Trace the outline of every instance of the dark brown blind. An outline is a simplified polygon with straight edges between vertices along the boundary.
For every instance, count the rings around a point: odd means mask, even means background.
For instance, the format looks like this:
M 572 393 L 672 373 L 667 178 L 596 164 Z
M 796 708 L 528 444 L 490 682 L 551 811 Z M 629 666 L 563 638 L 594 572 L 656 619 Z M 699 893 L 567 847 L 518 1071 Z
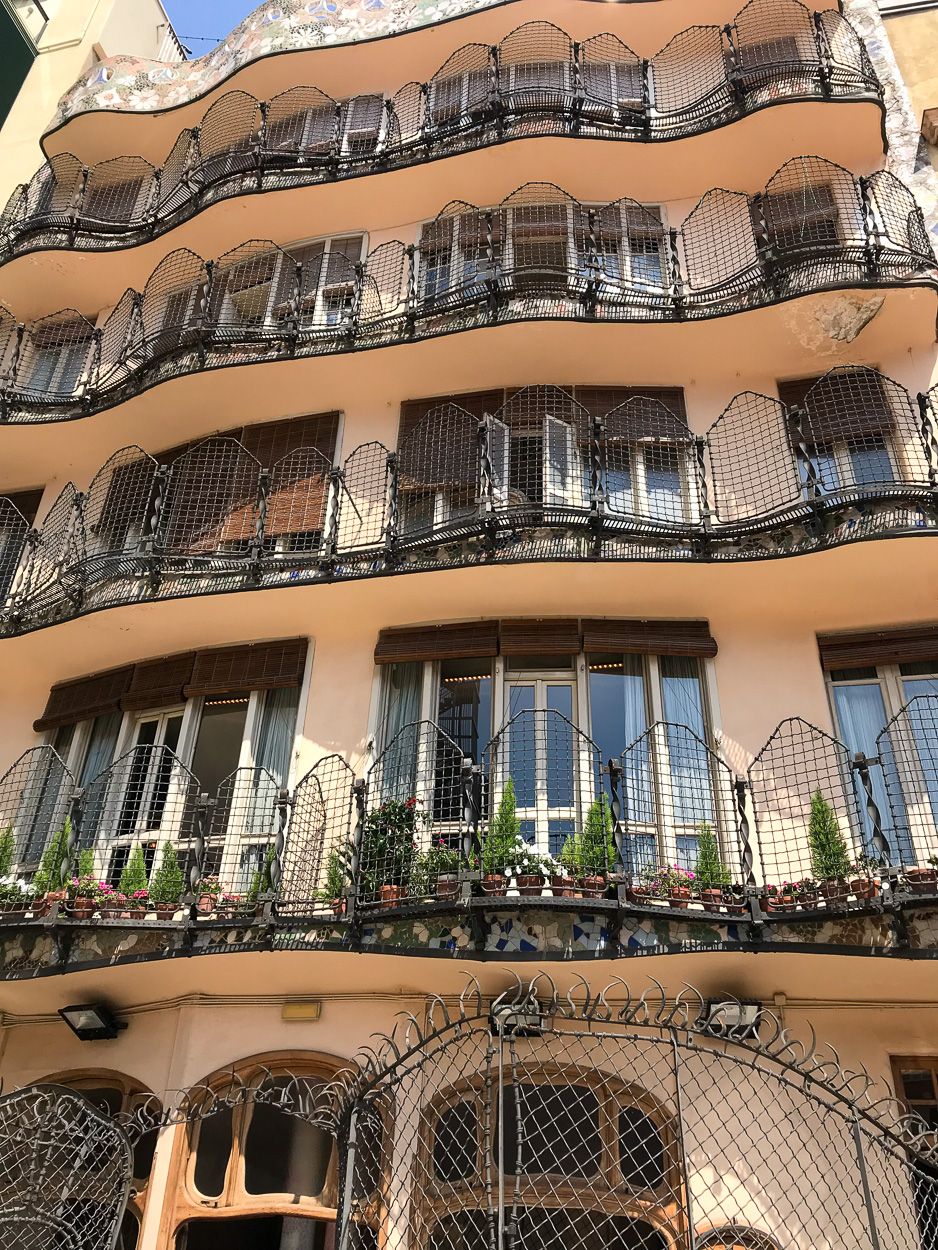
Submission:
M 683 388 L 643 387 L 609 387 L 575 386 L 573 390 L 574 398 L 589 411 L 591 416 L 603 416 L 619 405 L 633 398 L 642 397 L 657 400 L 663 404 L 677 417 L 686 422 L 686 410 Z
M 711 657 L 717 654 L 717 644 L 710 632 L 709 623 L 704 620 L 672 621 L 596 619 L 582 621 L 584 651 L 588 653 L 632 653 Z
M 29 525 L 33 524 L 43 496 L 43 488 L 40 489 L 10 493 L 6 497 L 17 509 Z
M 380 631 L 375 652 L 375 662 L 380 664 L 447 659 L 493 657 L 498 654 L 498 624 L 495 620 L 466 623 Z
M 50 692 L 46 707 L 42 715 L 33 725 L 34 730 L 39 732 L 95 717 L 103 713 L 119 710 L 122 698 L 128 689 L 133 673 L 133 666 L 126 666 L 102 673 L 53 686 Z
M 263 468 L 271 468 L 284 456 L 300 448 L 316 448 L 331 464 L 334 458 L 338 429 L 338 411 L 249 426 L 232 433 L 259 462 Z
M 196 653 L 191 679 L 183 689 L 186 696 L 230 693 L 237 690 L 259 690 L 298 686 L 301 682 L 307 647 L 306 638 L 299 638 L 279 641 L 213 649 Z
M 837 373 L 826 377 L 815 377 L 778 383 L 779 396 L 786 405 L 804 407 L 803 433 L 809 443 L 882 436 L 895 426 L 895 417 L 880 379 L 873 371 L 857 370 Z
M 818 634 L 818 644 L 823 669 L 827 671 L 890 664 L 911 663 L 921 661 L 938 661 L 938 624 L 889 630 Z
M 575 654 L 581 649 L 579 625 L 577 619 L 553 618 L 540 619 L 504 620 L 500 622 L 501 653 L 505 655 L 550 654 Z
M 123 710 L 133 710 L 152 709 L 171 705 L 183 701 L 185 688 L 191 679 L 195 657 L 195 652 L 187 652 L 136 665 L 128 690 L 121 699 L 120 705 Z
M 455 404 L 480 420 L 486 412 L 493 413 L 504 403 L 505 393 L 502 389 L 468 393 L 449 395 L 406 401 L 401 406 L 401 415 L 398 434 L 398 448 L 400 448 L 411 431 L 433 410 L 447 404 Z

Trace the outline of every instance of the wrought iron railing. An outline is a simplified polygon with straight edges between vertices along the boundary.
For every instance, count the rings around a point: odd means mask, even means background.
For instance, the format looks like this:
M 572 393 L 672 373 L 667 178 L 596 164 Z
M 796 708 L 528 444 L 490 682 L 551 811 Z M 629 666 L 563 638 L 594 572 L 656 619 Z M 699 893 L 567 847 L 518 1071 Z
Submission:
M 933 532 L 938 526 L 938 418 L 935 391 L 914 399 L 898 384 L 870 368 L 837 368 L 818 380 L 797 408 L 749 391 L 735 398 L 705 434 L 696 434 L 658 398 L 634 397 L 605 413 L 589 410 L 558 387 L 527 386 L 482 420 L 453 402 L 436 406 L 406 433 L 395 451 L 375 441 L 356 447 L 337 468 L 315 447 L 297 446 L 272 464 L 262 465 L 243 444 L 227 436 L 207 438 L 166 464 L 133 446 L 116 451 L 83 491 L 67 483 L 35 529 L 30 527 L 11 501 L 0 499 L 0 634 L 12 635 L 120 603 L 491 563 L 559 559 L 731 561 L 791 555 L 875 537 Z
M 411 245 L 397 240 L 378 245 L 361 263 L 313 244 L 291 253 L 262 240 L 249 242 L 210 262 L 188 250 L 175 251 L 161 261 L 141 292 L 128 289 L 99 327 L 72 310 L 61 310 L 26 326 L 0 310 L 0 421 L 28 422 L 70 419 L 113 406 L 165 380 L 208 369 L 365 349 L 524 320 L 577 320 L 608 323 L 694 321 L 734 313 L 824 290 L 936 284 L 936 261 L 921 212 L 908 188 L 885 170 L 857 179 L 841 167 L 816 157 L 799 157 L 784 164 L 759 196 L 710 190 L 676 230 L 666 228 L 658 211 L 624 199 L 600 207 L 581 204 L 552 184 L 527 184 L 492 209 L 451 202 Z
M 0 220 L 0 260 L 42 247 L 99 248 L 130 246 L 167 231 L 221 198 L 313 184 L 409 166 L 514 139 L 545 135 L 637 141 L 674 140 L 718 127 L 774 104 L 807 100 L 881 100 L 882 92 L 863 43 L 848 22 L 834 9 L 812 14 L 797 0 L 751 0 L 731 26 L 696 26 L 678 35 L 652 59 L 638 57 L 614 35 L 605 33 L 578 42 L 548 22 L 527 22 L 494 46 L 471 44 L 456 51 L 427 83 L 407 83 L 394 96 L 366 95 L 338 101 L 313 86 L 295 87 L 263 103 L 244 91 L 231 91 L 212 104 L 198 126 L 182 132 L 159 169 L 141 157 L 120 156 L 89 168 L 69 152 L 58 154 L 13 193 Z
M 339 918 L 390 907 L 463 907 L 476 897 L 604 899 L 620 889 L 619 902 L 733 914 L 846 909 L 938 891 L 938 694 L 917 695 L 882 729 L 873 756 L 853 754 L 842 741 L 802 720 L 784 721 L 757 754 L 746 775 L 736 775 L 698 731 L 677 723 L 656 723 L 606 761 L 591 738 L 558 711 L 519 711 L 473 757 L 435 722 L 408 724 L 387 743 L 361 777 L 336 754 L 322 759 L 288 792 L 263 768 L 238 768 L 210 796 L 172 750 L 162 746 L 137 746 L 80 787 L 51 746 L 31 747 L 0 779 L 0 829 L 12 866 L 25 879 L 39 870 L 44 891 L 65 890 L 76 872 L 105 882 L 90 899 L 73 883 L 62 911 L 143 919 L 155 909 L 227 916 L 316 915 Z M 112 896 L 133 854 L 143 855 L 152 897 L 140 900 Z M 28 905 L 43 916 L 49 899 Z M 175 887 L 165 885 L 178 864 Z

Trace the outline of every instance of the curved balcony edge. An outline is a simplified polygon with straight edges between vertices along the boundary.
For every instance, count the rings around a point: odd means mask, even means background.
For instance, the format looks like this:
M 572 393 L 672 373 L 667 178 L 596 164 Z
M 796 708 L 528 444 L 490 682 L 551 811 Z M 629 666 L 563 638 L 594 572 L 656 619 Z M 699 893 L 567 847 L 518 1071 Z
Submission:
M 528 137 L 571 137 L 638 143 L 671 142 L 714 131 L 779 105 L 812 102 L 878 104 L 883 151 L 887 147 L 883 93 L 863 44 L 848 23 L 832 10 L 814 23 L 797 0 L 790 0 L 793 16 L 766 29 L 759 19 L 742 27 L 697 27 L 670 42 L 657 59 L 641 59 L 612 35 L 600 34 L 580 44 L 549 23 L 529 22 L 489 49 L 483 64 L 479 44 L 456 51 L 430 82 L 407 84 L 392 97 L 362 96 L 338 102 L 314 87 L 293 87 L 268 102 L 239 91 L 218 98 L 197 127 L 181 132 L 162 168 L 133 156 L 117 156 L 90 168 L 69 153 L 59 153 L 12 194 L 0 218 L 0 265 L 35 251 L 61 249 L 93 251 L 128 248 L 162 236 L 220 201 L 245 195 L 348 180 L 408 168 Z M 795 46 L 799 60 L 764 61 L 767 41 L 782 34 Z M 518 85 L 515 62 L 535 64 L 542 81 Z M 699 86 L 687 85 L 687 54 L 692 53 Z M 817 48 L 809 58 L 803 44 Z
M 485 10 L 505 7 L 519 0 L 445 0 L 429 9 L 427 17 L 411 9 L 403 17 L 394 7 L 345 4 L 344 21 L 337 21 L 337 7 L 316 1 L 262 13 L 262 5 L 240 23 L 219 46 L 199 59 L 173 64 L 119 55 L 105 60 L 81 77 L 60 100 L 53 123 L 44 131 L 42 145 L 74 119 L 93 113 L 126 113 L 159 114 L 194 103 L 254 64 L 293 53 L 368 44 L 450 24 Z M 834 7 L 821 0 L 810 12 L 834 11 Z M 636 0 L 617 0 L 628 5 Z

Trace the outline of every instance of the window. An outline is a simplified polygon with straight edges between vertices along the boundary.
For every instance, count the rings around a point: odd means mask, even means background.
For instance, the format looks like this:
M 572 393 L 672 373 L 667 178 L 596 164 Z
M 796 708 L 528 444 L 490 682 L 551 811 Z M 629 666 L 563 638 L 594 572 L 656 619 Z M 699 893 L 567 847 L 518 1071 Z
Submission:
M 790 191 L 773 192 L 763 197 L 762 204 L 770 242 L 779 260 L 798 260 L 802 256 L 809 257 L 812 251 L 828 252 L 840 243 L 842 234 L 839 210 L 834 188 L 828 183 L 818 183 Z
M 80 319 L 72 321 L 58 321 L 48 326 L 39 326 L 34 330 L 29 350 L 24 353 L 24 366 L 16 373 L 19 384 L 29 390 L 42 394 L 72 395 L 79 387 L 90 355 L 92 339 L 92 327 L 87 321 Z
M 489 95 L 489 72 L 487 67 L 433 79 L 429 85 L 429 115 L 435 127 L 461 129 L 484 116 L 488 109 Z
M 288 92 L 271 102 L 268 111 L 266 135 L 266 148 L 269 153 L 300 156 L 305 160 L 328 157 L 332 152 L 337 134 L 338 120 L 336 106 L 326 101 L 305 107 L 300 101 L 308 94 L 302 87 L 295 93 L 300 99 L 290 100 L 294 93 Z
M 324 1060 L 278 1054 L 242 1064 L 237 1079 L 250 1089 L 263 1089 L 261 1095 L 231 1105 L 223 1098 L 205 1104 L 209 1114 L 195 1120 L 177 1143 L 174 1227 L 177 1231 L 176 1246 L 191 1250 L 224 1250 L 242 1246 L 247 1250 L 326 1250 L 333 1249 L 338 1187 L 338 1174 L 334 1137 L 307 1118 L 282 1111 L 278 1104 L 314 1106 L 317 1089 L 334 1075 L 335 1066 Z M 232 1077 L 228 1073 L 207 1082 L 210 1089 L 221 1089 Z M 231 1219 L 239 1211 L 243 1218 Z
M 91 179 L 82 203 L 81 216 L 85 220 L 107 223 L 122 223 L 131 222 L 146 202 L 144 192 L 144 180 L 143 175 L 131 178 L 107 180 L 99 171 Z
M 912 1056 L 908 1057 L 892 1056 L 891 1063 L 896 1096 L 905 1103 L 909 1110 L 922 1118 L 932 1128 L 938 1130 L 938 1058 L 926 1056 Z

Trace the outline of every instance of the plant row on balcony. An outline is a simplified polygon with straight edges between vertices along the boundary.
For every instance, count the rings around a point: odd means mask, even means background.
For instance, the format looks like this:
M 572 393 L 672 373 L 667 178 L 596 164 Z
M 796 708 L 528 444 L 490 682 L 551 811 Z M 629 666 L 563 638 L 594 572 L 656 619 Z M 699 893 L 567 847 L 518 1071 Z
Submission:
M 526 184 L 490 210 L 455 201 L 423 229 L 417 245 L 394 240 L 377 246 L 362 263 L 315 243 L 291 254 L 265 241 L 247 242 L 213 262 L 181 249 L 159 263 L 141 293 L 129 289 L 99 327 L 73 310 L 61 310 L 26 326 L 0 314 L 0 419 L 11 423 L 68 419 L 113 406 L 162 381 L 207 369 L 380 347 L 485 326 L 528 320 L 580 320 L 600 322 L 671 322 L 721 316 L 825 290 L 936 284 L 936 263 L 922 215 L 910 191 L 886 170 L 856 180 L 846 169 L 816 157 L 798 157 L 782 166 L 759 197 L 715 189 L 704 196 L 678 229 L 666 229 L 659 212 L 627 199 L 602 206 L 583 205 L 552 184 Z
M 735 397 L 705 435 L 692 435 L 686 422 L 656 397 L 634 396 L 605 413 L 588 409 L 558 387 L 526 386 L 482 420 L 451 401 L 426 412 L 393 452 L 373 440 L 353 450 L 338 468 L 315 446 L 298 446 L 264 467 L 240 441 L 223 436 L 206 439 L 164 464 L 133 446 L 114 453 L 83 492 L 67 484 L 34 530 L 10 501 L 0 500 L 0 632 L 16 634 L 105 606 L 168 597 L 514 559 L 674 557 L 732 560 L 808 550 L 877 534 L 926 532 L 938 526 L 938 433 L 933 392 L 913 399 L 903 387 L 870 368 L 838 367 L 817 380 L 797 406 L 750 392 Z
M 0 260 L 47 247 L 99 248 L 129 246 L 162 233 L 223 198 L 380 172 L 530 136 L 569 136 L 646 141 L 678 139 L 719 127 L 772 104 L 800 100 L 880 100 L 882 93 L 864 45 L 850 24 L 834 9 L 812 15 L 798 0 L 778 0 L 770 14 L 759 0 L 751 0 L 731 26 L 696 26 L 678 35 L 652 59 L 640 58 L 608 32 L 577 42 L 549 22 L 527 22 L 494 46 L 471 44 L 456 51 L 427 83 L 408 82 L 394 96 L 364 95 L 338 101 L 313 86 L 296 86 L 263 103 L 240 89 L 222 96 L 208 109 L 199 126 L 182 131 L 160 168 L 140 157 L 121 155 L 89 168 L 69 152 L 56 155 L 12 195 L 0 219 Z
M 593 741 L 557 712 L 521 712 L 507 720 L 476 763 L 432 721 L 408 725 L 390 741 L 361 779 L 338 755 L 324 758 L 288 794 L 264 768 L 238 769 L 209 797 L 189 770 L 165 747 L 137 746 L 80 788 L 50 746 L 31 748 L 0 779 L 2 905 L 14 914 L 141 919 L 151 917 L 279 918 L 316 917 L 352 920 L 361 913 L 416 907 L 463 908 L 475 897 L 495 907 L 535 905 L 598 906 L 607 895 L 637 905 L 742 916 L 757 904 L 768 914 L 889 905 L 938 890 L 938 695 L 914 697 L 878 735 L 876 756 L 853 756 L 842 742 L 800 719 L 780 723 L 743 777 L 737 777 L 703 739 L 687 726 L 657 722 L 605 766 Z

